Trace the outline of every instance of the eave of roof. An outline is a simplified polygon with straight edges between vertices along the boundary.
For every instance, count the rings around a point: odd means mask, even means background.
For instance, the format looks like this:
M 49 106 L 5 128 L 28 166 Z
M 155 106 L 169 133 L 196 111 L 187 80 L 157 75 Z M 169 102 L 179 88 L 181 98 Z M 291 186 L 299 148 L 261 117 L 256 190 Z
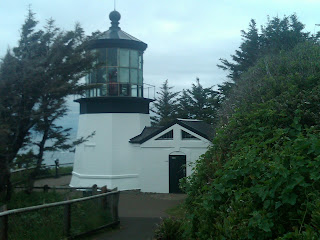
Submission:
M 161 127 L 159 127 L 153 131 L 149 133 L 144 132 L 146 128 L 142 131 L 142 133 L 135 137 L 130 139 L 129 143 L 136 143 L 141 144 L 147 141 L 153 137 L 164 131 L 174 125 L 177 124 L 193 132 L 202 137 L 211 141 L 213 139 L 214 133 L 212 126 L 202 121 L 194 121 L 179 119 L 177 119 L 165 126 Z M 209 131 L 204 131 L 204 128 L 208 128 Z

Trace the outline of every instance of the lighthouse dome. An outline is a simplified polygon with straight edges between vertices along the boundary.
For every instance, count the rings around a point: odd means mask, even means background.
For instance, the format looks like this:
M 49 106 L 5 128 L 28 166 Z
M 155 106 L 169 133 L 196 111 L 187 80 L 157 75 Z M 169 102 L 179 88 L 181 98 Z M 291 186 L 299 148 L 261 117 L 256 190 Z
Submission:
M 90 72 L 86 79 L 87 85 L 92 87 L 86 92 L 86 98 L 95 98 L 100 97 L 108 98 L 112 97 L 114 102 L 116 97 L 121 97 L 123 102 L 125 98 L 131 98 L 130 102 L 138 102 L 137 98 L 150 97 L 149 93 L 154 92 L 154 86 L 144 85 L 143 72 L 143 54 L 147 47 L 147 44 L 127 33 L 119 27 L 121 15 L 118 11 L 111 11 L 108 18 L 111 20 L 111 25 L 108 30 L 97 35 L 90 41 L 89 48 L 97 54 L 97 59 L 98 67 Z M 111 101 L 106 99 L 102 101 Z M 145 93 L 149 94 L 145 97 Z

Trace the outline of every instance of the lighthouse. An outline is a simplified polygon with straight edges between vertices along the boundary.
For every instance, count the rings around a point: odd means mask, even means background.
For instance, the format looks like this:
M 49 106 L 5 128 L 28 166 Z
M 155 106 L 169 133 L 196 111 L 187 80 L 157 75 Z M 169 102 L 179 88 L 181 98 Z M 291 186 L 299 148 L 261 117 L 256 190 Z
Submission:
M 139 163 L 134 157 L 135 147 L 128 141 L 133 137 L 139 135 L 146 127 L 150 127 L 149 105 L 152 100 L 144 97 L 143 68 L 143 54 L 148 45 L 120 29 L 119 24 L 121 16 L 119 12 L 113 10 L 109 15 L 111 22 L 109 30 L 98 35 L 90 41 L 90 49 L 97 53 L 98 68 L 90 72 L 86 79 L 86 83 L 89 87 L 84 97 L 76 100 L 80 105 L 80 111 L 78 131 L 78 138 L 87 136 L 95 132 L 94 137 L 76 147 L 75 159 L 70 186 L 75 187 L 90 187 L 95 184 L 100 187 L 105 185 L 109 188 L 117 187 L 121 190 L 140 189 L 139 176 Z

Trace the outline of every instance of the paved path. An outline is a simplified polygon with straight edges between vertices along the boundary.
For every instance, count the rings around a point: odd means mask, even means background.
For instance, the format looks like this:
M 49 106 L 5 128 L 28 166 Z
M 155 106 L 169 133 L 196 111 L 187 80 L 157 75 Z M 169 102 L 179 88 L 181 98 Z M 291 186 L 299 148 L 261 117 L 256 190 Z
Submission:
M 149 240 L 153 239 L 153 234 L 157 224 L 160 222 L 161 218 L 169 216 L 165 212 L 166 209 L 173 207 L 180 203 L 185 199 L 185 195 L 179 194 L 155 194 L 135 192 L 128 191 L 130 192 L 121 192 L 120 196 L 119 205 L 120 229 L 116 231 L 96 234 L 89 239 L 96 240 L 106 240 L 110 239 L 115 240 Z
M 40 187 L 42 187 L 47 184 L 49 187 L 56 186 L 69 186 L 69 184 L 71 180 L 71 175 L 65 175 L 67 176 L 62 176 L 58 178 L 52 178 L 40 179 L 35 181 L 35 186 Z

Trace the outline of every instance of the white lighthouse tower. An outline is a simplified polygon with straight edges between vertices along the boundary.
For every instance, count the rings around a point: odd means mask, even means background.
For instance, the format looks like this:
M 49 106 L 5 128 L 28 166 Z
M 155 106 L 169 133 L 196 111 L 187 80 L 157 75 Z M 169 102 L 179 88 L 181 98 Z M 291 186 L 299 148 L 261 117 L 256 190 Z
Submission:
M 134 189 L 139 189 L 139 165 L 132 157 L 135 148 L 129 143 L 129 139 L 141 133 L 144 128 L 150 126 L 149 108 L 149 104 L 152 100 L 144 97 L 143 88 L 143 53 L 147 47 L 147 44 L 133 37 L 120 29 L 119 25 L 119 21 L 121 17 L 120 13 L 116 11 L 112 11 L 109 16 L 111 23 L 110 29 L 91 40 L 90 48 L 98 53 L 98 69 L 92 71 L 86 78 L 86 83 L 93 88 L 86 91 L 86 97 L 76 100 L 80 105 L 80 112 L 78 132 L 78 137 L 86 137 L 95 131 L 95 135 L 86 142 L 80 145 L 76 149 L 74 167 L 70 186 L 75 187 L 90 187 L 96 183 L 99 187 L 105 185 L 109 188 L 117 187 L 121 190 Z

